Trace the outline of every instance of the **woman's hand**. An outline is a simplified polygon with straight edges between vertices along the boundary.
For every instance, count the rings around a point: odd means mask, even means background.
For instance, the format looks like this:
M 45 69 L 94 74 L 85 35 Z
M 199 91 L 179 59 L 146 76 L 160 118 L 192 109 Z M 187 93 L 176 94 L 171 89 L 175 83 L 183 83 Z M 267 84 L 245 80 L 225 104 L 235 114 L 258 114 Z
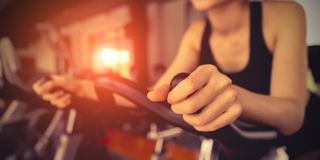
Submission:
M 33 88 L 36 93 L 41 96 L 43 100 L 48 101 L 53 105 L 59 108 L 63 108 L 67 106 L 71 103 L 71 95 L 68 93 L 58 88 L 62 88 L 66 90 L 71 89 L 71 87 L 74 87 L 72 83 L 75 83 L 71 80 L 72 79 L 65 76 L 52 75 L 50 80 L 43 79 L 45 78 L 40 79 L 33 84 Z M 57 90 L 54 89 L 59 89 Z
M 179 83 L 171 92 L 168 85 L 164 85 L 149 92 L 148 94 L 148 98 L 153 101 L 162 101 L 167 100 L 171 104 L 171 108 L 174 113 L 182 115 L 184 120 L 191 125 L 198 131 L 213 131 L 223 127 L 235 121 L 242 113 L 242 107 L 238 101 L 237 96 L 237 91 L 233 88 L 231 80 L 226 76 L 218 71 L 214 65 L 201 65 L 184 80 Z

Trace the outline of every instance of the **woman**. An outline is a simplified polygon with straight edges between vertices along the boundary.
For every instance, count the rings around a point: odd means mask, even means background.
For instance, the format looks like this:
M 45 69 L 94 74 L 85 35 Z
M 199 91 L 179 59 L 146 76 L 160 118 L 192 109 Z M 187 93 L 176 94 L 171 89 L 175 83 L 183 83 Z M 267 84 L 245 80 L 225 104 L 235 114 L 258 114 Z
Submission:
M 255 2 L 231 0 L 192 0 L 197 10 L 207 11 L 208 21 L 202 20 L 194 23 L 185 34 L 179 51 L 173 63 L 148 96 L 152 101 L 162 101 L 166 99 L 172 104 L 172 109 L 176 114 L 181 114 L 186 121 L 200 131 L 212 131 L 220 128 L 232 122 L 239 117 L 276 128 L 285 135 L 293 134 L 301 127 L 308 95 L 305 84 L 307 65 L 305 37 L 305 19 L 303 9 L 294 2 Z M 168 84 L 173 76 L 179 72 L 191 72 L 190 76 L 169 93 Z M 202 108 L 202 112 L 198 114 L 192 114 Z
M 207 12 L 207 18 L 193 23 L 186 32 L 182 40 L 178 53 L 172 64 L 162 77 L 148 94 L 149 99 L 153 101 L 168 101 L 172 106 L 172 111 L 183 116 L 184 120 L 199 131 L 214 131 L 233 122 L 238 118 L 273 127 L 285 135 L 291 135 L 300 129 L 303 123 L 305 108 L 308 97 L 306 86 L 307 57 L 306 52 L 306 30 L 304 10 L 296 2 L 275 2 L 271 1 L 263 2 L 250 2 L 246 0 L 191 0 L 196 10 Z M 51 94 L 47 92 L 55 85 L 64 85 L 64 80 L 55 79 L 57 80 L 40 85 L 40 82 L 34 85 L 35 90 L 47 100 L 60 107 L 66 106 L 70 101 L 70 97 L 60 92 Z M 181 72 L 189 72 L 189 76 L 169 92 L 169 83 L 173 76 Z M 86 96 L 97 100 L 93 87 L 86 87 L 89 91 Z M 91 82 L 86 82 L 88 86 L 92 86 Z

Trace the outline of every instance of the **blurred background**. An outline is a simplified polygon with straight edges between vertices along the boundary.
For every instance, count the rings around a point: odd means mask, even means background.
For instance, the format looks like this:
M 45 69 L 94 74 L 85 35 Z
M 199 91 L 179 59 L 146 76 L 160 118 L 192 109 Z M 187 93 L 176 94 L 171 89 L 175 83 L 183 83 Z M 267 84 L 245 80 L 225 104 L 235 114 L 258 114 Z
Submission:
M 0 5 L 0 36 L 10 38 L 21 61 L 26 69 L 34 69 L 49 73 L 59 73 L 67 71 L 76 74 L 102 73 L 107 70 L 111 70 L 145 85 L 150 85 L 157 79 L 170 63 L 175 55 L 182 35 L 190 23 L 194 20 L 202 16 L 201 13 L 195 12 L 189 0 L 85 0 L 55 0 L 50 2 L 38 0 L 1 0 Z M 320 2 L 316 0 L 297 0 L 305 8 L 308 24 L 308 44 L 319 44 L 320 34 L 319 30 L 320 26 L 319 16 L 320 12 L 317 7 L 320 6 Z
M 10 45 L 20 64 L 19 76 L 27 82 L 38 78 L 38 75 L 57 73 L 89 78 L 111 72 L 132 80 L 145 87 L 152 85 L 166 69 L 174 57 L 183 34 L 191 22 L 204 16 L 203 13 L 199 13 L 194 10 L 189 0 L 53 0 L 49 1 L 37 0 L 0 0 L 0 38 L 8 37 L 10 41 Z M 112 151 L 131 159 L 149 159 L 155 144 L 155 140 L 147 140 L 140 136 L 134 136 L 117 130 L 109 132 L 110 136 L 107 140 Z M 307 16 L 308 30 L 307 41 L 309 45 L 320 44 L 320 0 L 297 0 L 304 8 Z M 174 143 L 169 145 L 169 159 L 196 159 L 199 154 L 198 150 Z M 127 146 L 132 146 L 130 150 Z
M 40 70 L 49 73 L 60 73 L 66 70 L 75 74 L 104 73 L 107 70 L 111 70 L 145 85 L 153 83 L 166 68 L 172 59 L 179 45 L 179 42 L 184 31 L 192 20 L 200 15 L 193 11 L 190 1 L 178 0 L 92 0 L 88 1 L 84 0 L 57 0 L 48 2 L 39 0 L 28 0 L 24 1 L 6 0 L 0 2 L 1 10 L 0 16 L 1 26 L 0 35 L 2 37 L 6 36 L 10 38 L 25 68 Z

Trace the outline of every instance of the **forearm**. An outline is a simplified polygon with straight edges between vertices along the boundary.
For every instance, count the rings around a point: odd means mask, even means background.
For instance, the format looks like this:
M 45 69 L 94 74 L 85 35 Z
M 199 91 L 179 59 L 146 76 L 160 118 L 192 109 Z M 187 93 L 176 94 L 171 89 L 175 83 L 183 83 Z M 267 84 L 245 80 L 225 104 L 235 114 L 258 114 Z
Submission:
M 283 98 L 275 97 L 254 93 L 237 86 L 233 86 L 238 92 L 238 97 L 240 102 L 243 107 L 243 113 L 241 116 L 243 119 L 274 127 L 284 134 L 288 135 L 293 133 L 300 129 L 302 124 L 303 124 L 305 105 L 300 103 L 296 100 L 292 98 Z
M 76 79 L 74 83 L 76 84 L 73 89 L 74 93 L 78 96 L 84 98 L 86 98 L 97 101 L 98 99 L 98 97 L 95 90 L 94 82 L 90 80 L 84 79 Z

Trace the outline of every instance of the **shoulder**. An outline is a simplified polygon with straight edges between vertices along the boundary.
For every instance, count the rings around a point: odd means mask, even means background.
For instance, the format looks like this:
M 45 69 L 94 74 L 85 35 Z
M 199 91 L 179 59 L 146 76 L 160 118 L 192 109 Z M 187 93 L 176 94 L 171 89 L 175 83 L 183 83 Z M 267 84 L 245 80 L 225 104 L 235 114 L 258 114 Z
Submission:
M 270 0 L 268 1 L 264 1 L 263 3 L 263 7 L 267 9 L 269 12 L 280 13 L 293 13 L 297 15 L 299 14 L 303 14 L 304 12 L 303 7 L 298 3 L 294 1 L 274 1 Z
M 277 27 L 287 26 L 293 23 L 300 24 L 304 24 L 305 22 L 305 14 L 302 6 L 296 2 L 294 1 L 275 1 L 269 0 L 271 1 L 267 1 L 263 2 L 264 13 L 264 17 L 268 20 L 273 22 L 277 24 L 285 24 Z
M 272 39 L 273 44 L 277 44 L 277 43 L 279 39 L 283 39 L 285 37 L 289 37 L 293 38 L 294 37 L 304 39 L 304 38 L 306 34 L 306 20 L 304 11 L 301 5 L 296 2 L 292 1 L 274 1 L 270 0 L 268 1 L 264 1 L 263 4 L 263 20 L 264 24 L 265 32 L 270 35 L 268 39 Z

